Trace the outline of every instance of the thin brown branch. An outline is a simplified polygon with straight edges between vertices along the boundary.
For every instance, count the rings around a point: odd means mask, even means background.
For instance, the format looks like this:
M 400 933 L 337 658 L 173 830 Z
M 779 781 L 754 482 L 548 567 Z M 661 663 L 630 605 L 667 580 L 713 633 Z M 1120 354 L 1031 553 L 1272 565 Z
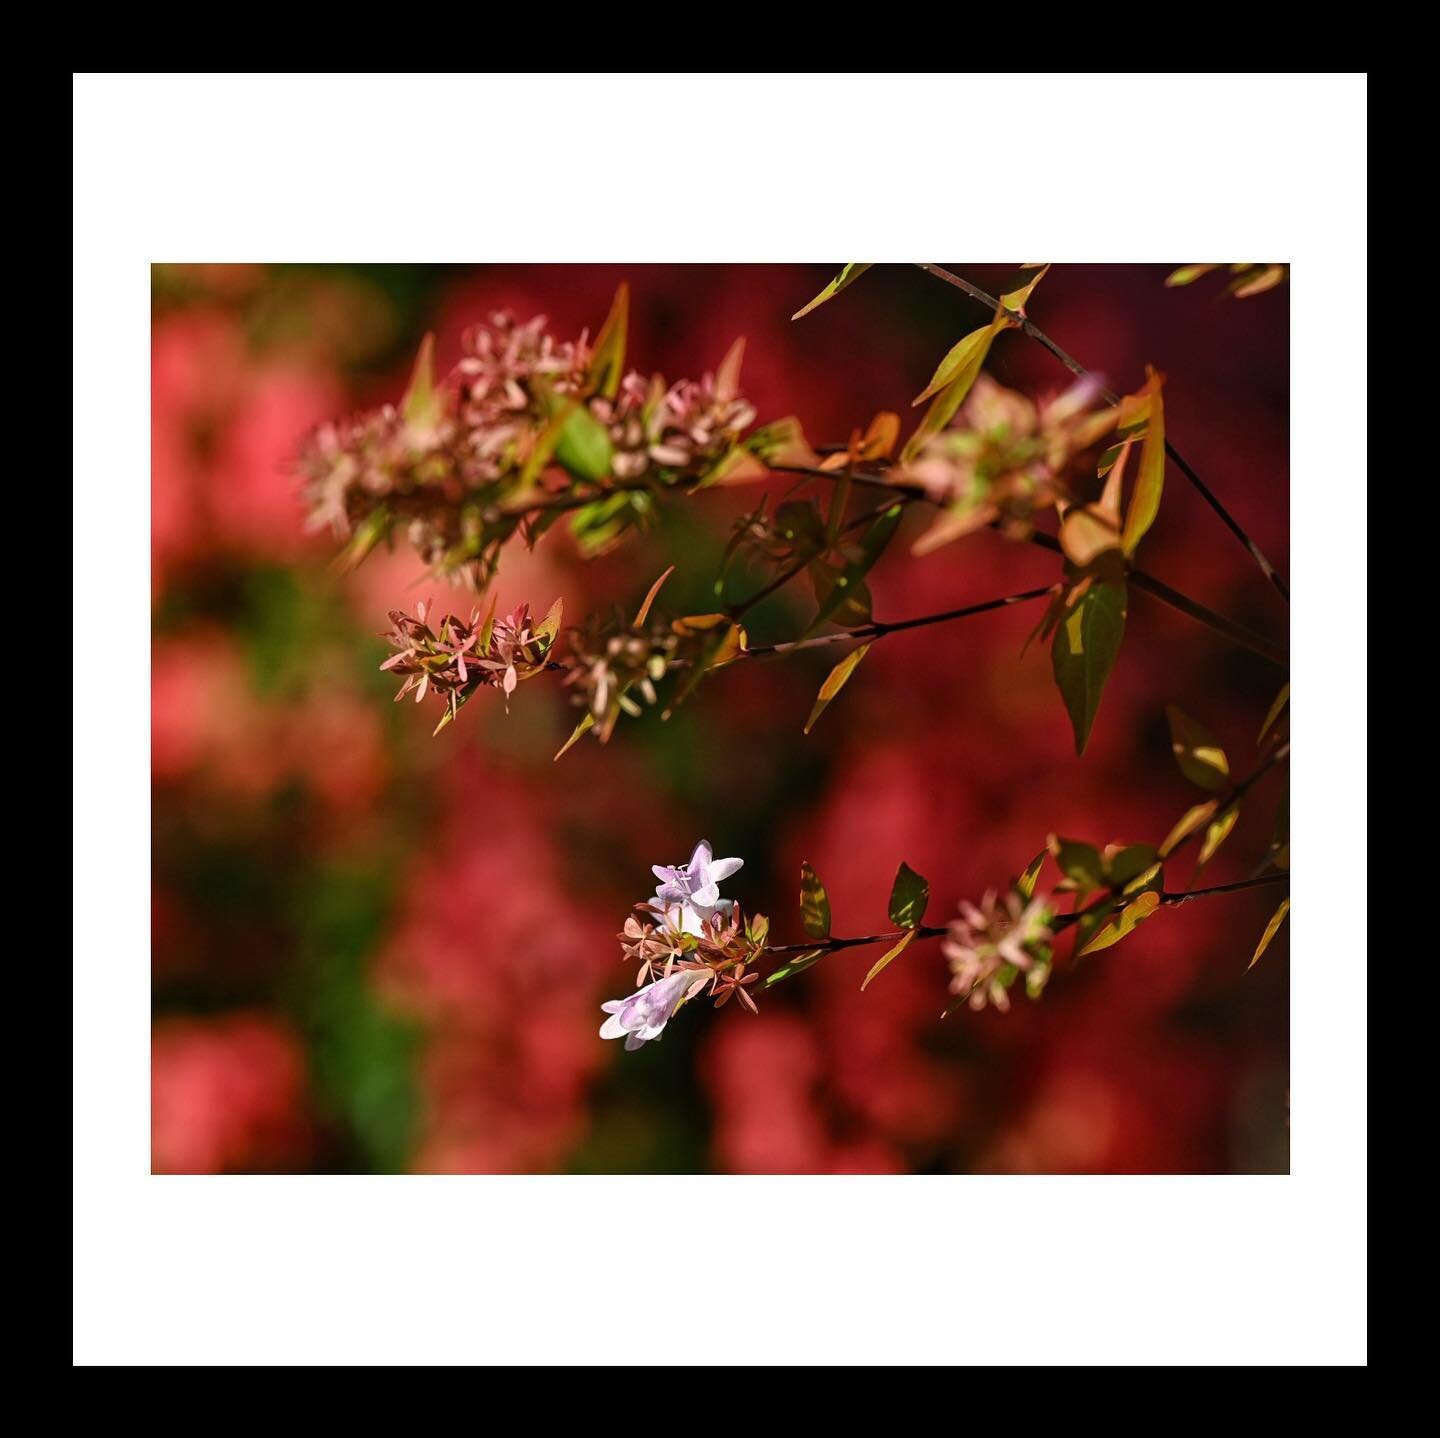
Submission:
M 1290 595 L 1287 583 L 1255 542 L 1168 439 L 1165 445 L 1166 454 L 1247 551 L 1270 583 L 1288 603 Z M 1011 321 L 1029 337 L 1039 343 L 1075 375 L 1084 376 L 1090 372 L 1025 316 L 1017 312 L 1006 310 Z M 958 289 L 987 308 L 993 314 L 1000 300 L 938 264 L 922 263 L 918 267 Z M 1105 389 L 1102 396 L 1112 405 L 1119 403 L 1120 395 Z
M 898 942 L 909 930 L 897 930 L 860 937 L 834 938 L 820 941 L 772 946 L 766 949 L 766 954 L 781 955 L 836 951 L 856 947 Z M 1197 890 L 1161 893 L 1161 906 L 1176 907 L 1195 899 L 1234 893 L 1269 885 L 1289 882 L 1289 873 L 1276 873 Z M 920 925 L 914 931 L 919 938 L 939 937 L 948 931 L 948 925 Z M 1060 929 L 1077 922 L 1087 912 L 1082 910 L 1076 913 L 1057 916 L 1053 923 L 1053 928 Z

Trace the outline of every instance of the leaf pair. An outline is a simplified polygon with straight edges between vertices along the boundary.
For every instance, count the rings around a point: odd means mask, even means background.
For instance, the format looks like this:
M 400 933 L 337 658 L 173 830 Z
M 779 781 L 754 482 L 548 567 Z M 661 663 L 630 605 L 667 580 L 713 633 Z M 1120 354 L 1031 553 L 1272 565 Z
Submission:
M 914 941 L 923 922 L 931 888 L 928 881 L 902 861 L 897 871 L 889 900 L 888 911 L 891 922 L 906 931 L 901 939 L 888 950 L 868 971 L 861 985 L 861 992 Z

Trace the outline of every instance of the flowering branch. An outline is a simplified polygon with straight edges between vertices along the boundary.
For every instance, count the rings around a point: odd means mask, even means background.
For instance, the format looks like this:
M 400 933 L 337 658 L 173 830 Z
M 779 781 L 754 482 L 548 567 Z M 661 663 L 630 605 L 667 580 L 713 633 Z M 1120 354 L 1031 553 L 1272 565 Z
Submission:
M 1163 446 L 1167 455 L 1247 551 L 1270 583 L 1288 603 L 1289 599 L 1288 584 L 1250 536 L 1168 439 Z M 1091 372 L 1071 356 L 1020 311 L 1005 309 L 1008 320 L 1046 349 L 1077 377 L 1087 377 Z M 918 267 L 958 289 L 993 312 L 1001 308 L 1000 301 L 958 275 L 937 264 L 921 263 Z M 1101 392 L 1107 403 L 1118 405 L 1122 397 L 1105 388 Z

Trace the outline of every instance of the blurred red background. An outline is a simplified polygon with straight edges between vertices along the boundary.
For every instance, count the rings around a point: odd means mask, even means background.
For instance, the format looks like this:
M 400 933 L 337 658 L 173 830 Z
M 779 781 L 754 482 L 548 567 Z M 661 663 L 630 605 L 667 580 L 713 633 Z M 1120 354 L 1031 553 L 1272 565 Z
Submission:
M 558 687 L 537 680 L 504 709 L 483 693 L 440 738 L 379 672 L 386 609 L 425 597 L 412 555 L 377 555 L 349 578 L 330 570 L 331 542 L 304 535 L 292 460 L 310 425 L 399 395 L 422 333 L 435 330 L 442 367 L 458 357 L 460 331 L 498 308 L 548 316 L 561 337 L 599 326 L 620 279 L 632 285 L 631 365 L 675 378 L 712 369 L 735 336 L 748 337 L 743 386 L 764 419 L 797 414 L 813 443 L 840 443 L 882 407 L 904 414 L 947 348 L 985 318 L 966 298 L 911 267 L 884 266 L 800 324 L 788 320 L 835 266 L 161 266 L 153 274 L 153 1167 L 158 1171 L 1254 1172 L 1287 1170 L 1287 941 L 1245 972 L 1274 896 L 1242 894 L 1163 913 L 1117 948 L 1058 970 L 1041 1002 L 940 1020 L 947 974 L 935 943 L 918 944 L 861 995 L 870 951 L 838 954 L 763 998 L 761 1014 L 688 1008 L 657 1043 L 631 1055 L 598 1040 L 599 1005 L 634 980 L 613 937 L 658 862 L 677 862 L 702 835 L 747 864 L 726 890 L 772 917 L 776 941 L 798 938 L 797 867 L 809 858 L 831 892 L 837 933 L 883 929 L 889 882 L 901 858 L 932 879 L 931 922 L 1019 871 L 1054 831 L 1102 843 L 1159 839 L 1193 798 L 1170 756 L 1163 705 L 1173 701 L 1212 727 L 1243 774 L 1279 677 L 1264 663 L 1138 593 L 1087 755 L 1077 759 L 1043 646 L 1019 653 L 1036 614 L 1005 612 L 886 639 L 807 739 L 801 725 L 833 655 L 742 665 L 711 681 L 667 724 L 652 714 L 550 762 L 575 718 Z M 1138 388 L 1148 361 L 1164 372 L 1170 435 L 1282 570 L 1288 567 L 1288 297 L 1283 289 L 1242 302 L 1162 285 L 1167 266 L 1057 266 L 1035 293 L 1031 316 L 1119 390 Z M 753 490 L 676 501 L 658 531 L 586 563 L 560 529 L 501 569 L 500 610 L 563 596 L 571 619 L 614 597 L 631 605 L 673 559 L 667 604 L 703 607 L 731 524 Z M 1218 521 L 1173 470 L 1144 566 L 1249 627 L 1283 637 L 1285 609 Z M 916 561 L 902 536 L 871 577 L 877 617 L 898 619 L 1051 581 L 1055 558 L 987 532 Z M 1041 348 L 1012 333 L 991 354 L 995 378 L 1031 393 L 1060 390 L 1068 376 Z M 1245 876 L 1264 850 L 1276 791 L 1268 788 L 1207 871 L 1207 883 Z M 754 611 L 754 642 L 794 636 L 810 618 L 795 585 Z M 992 291 L 1014 267 L 952 265 Z

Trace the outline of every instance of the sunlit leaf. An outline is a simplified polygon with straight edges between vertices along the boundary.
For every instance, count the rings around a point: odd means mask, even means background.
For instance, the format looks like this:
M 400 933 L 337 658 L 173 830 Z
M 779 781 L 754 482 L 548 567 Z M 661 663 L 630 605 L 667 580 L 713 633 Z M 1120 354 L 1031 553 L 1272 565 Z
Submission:
M 716 372 L 715 387 L 716 398 L 722 402 L 729 402 L 739 395 L 739 379 L 746 347 L 746 340 L 740 336 L 731 345 Z
M 675 571 L 676 566 L 672 564 L 662 573 L 652 585 L 637 612 L 632 627 L 638 630 L 643 626 L 661 589 L 668 579 Z
M 960 341 L 942 361 L 930 384 L 913 403 L 918 404 L 928 396 L 934 395 L 929 408 L 902 451 L 902 461 L 908 463 L 913 459 L 927 438 L 945 428 L 967 396 L 982 368 L 995 336 L 1010 323 L 1004 310 L 1000 307 L 989 326 L 973 332 Z
M 1247 966 L 1247 970 L 1253 967 L 1267 949 L 1287 917 L 1290 906 L 1290 899 L 1288 895 L 1280 904 L 1269 920 L 1250 962 Z
M 802 928 L 811 939 L 828 939 L 831 928 L 831 908 L 827 893 L 808 861 L 803 861 L 801 869 L 801 884 L 800 899 Z
M 1049 853 L 1048 849 L 1042 849 L 1031 862 L 1016 882 L 1016 888 L 1023 898 L 1028 901 L 1033 898 L 1039 874 Z
M 1206 274 L 1218 268 L 1218 264 L 1193 264 L 1178 268 L 1170 273 L 1167 277 L 1165 283 L 1167 287 L 1176 287 L 1189 285 Z
M 684 702 L 708 673 L 736 659 L 747 647 L 748 637 L 744 628 L 724 613 L 688 617 L 675 621 L 673 627 L 678 633 L 705 632 L 711 636 L 662 717 L 668 718 L 680 704 Z
M 1240 810 L 1238 804 L 1228 808 L 1208 826 L 1202 842 L 1198 863 L 1202 866 L 1208 863 L 1233 830 L 1238 819 Z
M 1093 565 L 1106 553 L 1119 550 L 1121 541 L 1120 503 L 1124 475 L 1131 446 L 1127 443 L 1121 447 L 1115 463 L 1109 471 L 1101 496 L 1094 503 L 1073 506 L 1065 511 L 1058 536 L 1063 553 L 1077 568 L 1086 569 Z
M 377 507 L 356 526 L 348 541 L 334 561 L 334 567 L 344 573 L 356 568 L 391 531 L 392 515 L 388 508 L 382 505 Z
M 628 325 L 629 295 L 628 285 L 623 282 L 617 288 L 610 311 L 596 339 L 587 370 L 587 380 L 591 389 L 607 397 L 615 397 L 623 374 Z
M 922 923 L 930 891 L 929 881 L 902 862 L 899 866 L 890 894 L 888 911 L 891 921 L 901 928 L 916 928 Z
M 826 951 L 817 949 L 803 953 L 768 975 L 763 982 L 763 986 L 767 988 L 787 978 L 806 970 L 823 957 Z
M 878 975 L 914 941 L 917 932 L 912 928 L 870 968 L 861 985 L 862 993 Z
M 1214 792 L 1223 790 L 1228 786 L 1230 770 L 1226 753 L 1209 730 L 1174 705 L 1168 705 L 1166 709 L 1171 735 L 1172 751 L 1184 776 L 1199 787 Z
M 808 443 L 799 420 L 791 416 L 775 421 L 756 430 L 746 437 L 743 447 L 766 465 L 778 468 L 814 468 L 819 466 L 819 458 Z
M 586 733 L 595 726 L 596 720 L 594 712 L 587 712 L 577 725 L 563 746 L 557 752 L 553 758 L 557 761 L 566 752 Z
M 536 639 L 540 641 L 543 652 L 548 652 L 559 632 L 563 616 L 563 599 L 557 598 L 544 618 L 533 630 Z
M 421 343 L 406 392 L 401 402 L 401 413 L 407 424 L 420 429 L 437 423 L 440 417 L 440 395 L 436 386 L 434 360 L 435 341 L 433 333 L 427 333 Z
M 1251 297 L 1268 291 L 1281 283 L 1287 276 L 1287 265 L 1257 265 L 1247 267 L 1247 272 L 1231 284 L 1230 291 L 1235 298 Z
M 844 686 L 855 669 L 863 659 L 871 646 L 866 643 L 851 651 L 834 667 L 821 686 L 816 700 L 804 727 L 804 733 L 809 734 L 823 712 Z
M 1269 709 L 1257 737 L 1257 745 L 1263 742 L 1270 731 L 1288 706 L 1290 695 L 1290 685 L 1288 680 L 1278 694 Z
M 1026 278 L 1022 284 L 1001 295 L 1001 303 L 1006 309 L 1025 316 L 1027 303 L 1034 289 L 1051 267 L 1047 264 L 1026 267 L 1036 272 Z
M 1158 514 L 1163 488 L 1166 457 L 1162 387 L 1164 378 L 1149 369 L 1147 387 L 1150 392 L 1150 408 L 1149 421 L 1142 444 L 1135 484 L 1123 529 L 1121 547 L 1127 557 L 1133 555 Z
M 1124 633 L 1127 595 L 1123 582 L 1104 582 L 1091 585 L 1068 610 L 1056 628 L 1052 644 L 1052 669 L 1073 726 L 1077 753 L 1083 753 L 1097 713 L 1105 683 L 1115 663 Z
M 871 267 L 871 263 L 851 263 L 845 265 L 830 283 L 813 299 L 792 316 L 792 320 L 798 320 L 829 300 L 855 282 Z
M 811 628 L 827 620 L 847 628 L 852 628 L 869 623 L 873 616 L 872 595 L 864 581 L 853 581 L 844 570 L 838 570 L 823 561 L 816 561 L 808 569 L 818 606 L 817 616 Z
M 1160 907 L 1162 899 L 1159 893 L 1152 890 L 1141 894 L 1121 910 L 1077 951 L 1077 957 L 1094 953 L 1118 943 Z
M 1159 853 L 1162 858 L 1166 857 L 1186 838 L 1210 819 L 1219 807 L 1218 800 L 1209 800 L 1195 806 L 1188 810 L 1176 824 L 1159 848 Z

